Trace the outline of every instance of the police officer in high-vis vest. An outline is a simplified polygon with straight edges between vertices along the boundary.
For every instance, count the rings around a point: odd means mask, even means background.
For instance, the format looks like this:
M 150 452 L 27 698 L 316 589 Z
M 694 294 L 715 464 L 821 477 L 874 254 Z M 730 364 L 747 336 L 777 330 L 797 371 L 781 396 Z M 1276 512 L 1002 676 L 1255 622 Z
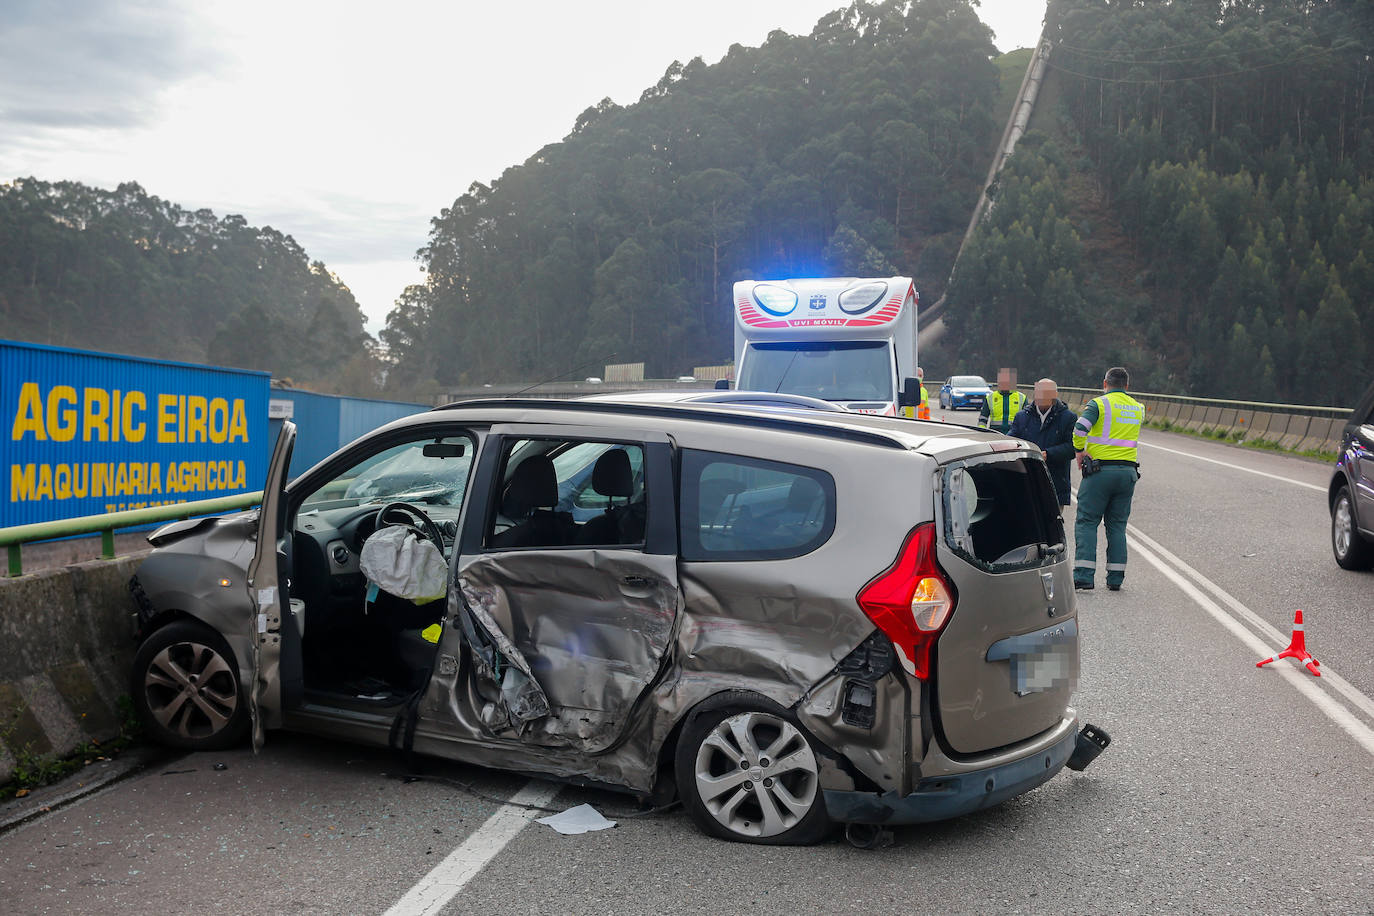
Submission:
M 992 429 L 1007 435 L 1013 421 L 1024 405 L 1026 396 L 1017 389 L 1010 369 L 1003 368 L 998 370 L 998 381 L 997 390 L 988 393 L 980 413 L 979 426 Z
M 1073 444 L 1082 476 L 1079 487 L 1075 535 L 1074 583 L 1077 589 L 1093 589 L 1097 565 L 1097 527 L 1105 521 L 1107 543 L 1105 577 L 1109 590 L 1119 590 L 1124 579 L 1127 557 L 1126 531 L 1135 485 L 1139 478 L 1138 441 L 1145 414 L 1145 407 L 1127 394 L 1129 378 L 1125 368 L 1115 367 L 1107 371 L 1103 384 L 1104 394 L 1090 401 L 1084 408 L 1074 428 Z

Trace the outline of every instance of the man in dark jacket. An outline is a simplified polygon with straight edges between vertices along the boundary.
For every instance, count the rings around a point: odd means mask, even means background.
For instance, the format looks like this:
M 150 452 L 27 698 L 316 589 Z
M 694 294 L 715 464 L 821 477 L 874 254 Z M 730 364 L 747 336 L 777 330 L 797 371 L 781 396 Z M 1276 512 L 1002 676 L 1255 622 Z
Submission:
M 1068 506 L 1070 497 L 1070 464 L 1075 454 L 1072 442 L 1073 430 L 1077 417 L 1058 396 L 1057 383 L 1045 377 L 1035 384 L 1032 407 L 1019 411 L 1010 427 L 1009 435 L 1033 443 L 1042 450 L 1061 506 Z

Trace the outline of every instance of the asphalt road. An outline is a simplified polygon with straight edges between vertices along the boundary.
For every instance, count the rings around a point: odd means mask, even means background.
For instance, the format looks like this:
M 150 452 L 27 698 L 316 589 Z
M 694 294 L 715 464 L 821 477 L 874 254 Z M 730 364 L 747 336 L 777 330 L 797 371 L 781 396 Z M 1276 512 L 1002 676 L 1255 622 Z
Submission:
M 748 847 L 701 837 L 681 812 L 622 820 L 614 830 L 568 837 L 502 813 L 499 802 L 519 792 L 561 809 L 588 801 L 613 819 L 634 807 L 624 797 L 439 762 L 426 763 L 427 781 L 402 782 L 393 755 L 298 736 L 274 735 L 260 756 L 242 750 L 177 758 L 0 835 L 0 913 L 380 913 L 462 884 L 443 913 L 862 912 L 1372 912 L 1374 902 L 1374 702 L 1359 697 L 1374 692 L 1374 574 L 1345 573 L 1331 561 L 1323 494 L 1329 469 L 1317 463 L 1148 431 L 1125 589 L 1080 595 L 1083 672 L 1075 702 L 1083 717 L 1108 729 L 1115 742 L 1086 773 L 1065 772 L 1036 791 L 992 810 L 943 824 L 899 829 L 892 847 L 864 852 L 837 840 L 809 848 Z M 1256 642 L 1277 651 L 1298 606 L 1306 611 L 1309 648 L 1346 681 L 1257 667 Z

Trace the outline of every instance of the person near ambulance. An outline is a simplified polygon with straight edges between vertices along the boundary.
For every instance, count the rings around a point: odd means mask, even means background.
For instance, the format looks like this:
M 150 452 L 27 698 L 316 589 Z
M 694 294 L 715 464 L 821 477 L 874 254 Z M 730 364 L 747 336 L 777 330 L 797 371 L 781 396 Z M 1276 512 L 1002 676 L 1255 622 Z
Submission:
M 985 428 L 989 428 L 1005 434 L 1009 433 L 1013 421 L 1025 403 L 1025 395 L 1017 389 L 1013 370 L 1008 368 L 1000 368 L 997 375 L 997 390 L 989 393 L 981 410 L 978 425 Z
M 1075 532 L 1074 582 L 1077 589 L 1093 589 L 1097 565 L 1097 528 L 1104 523 L 1106 531 L 1106 585 L 1113 591 L 1121 589 L 1127 562 L 1126 531 L 1135 487 L 1139 478 L 1138 441 L 1145 414 L 1144 406 L 1127 394 L 1129 375 L 1123 367 L 1113 367 L 1107 371 L 1103 383 L 1104 394 L 1095 398 L 1085 406 L 1074 427 L 1073 443 L 1082 477 L 1079 488 Z
M 1077 416 L 1058 396 L 1057 382 L 1048 378 L 1043 378 L 1035 383 L 1032 405 L 1017 414 L 1010 428 L 1009 435 L 1029 442 L 1040 448 L 1045 458 L 1060 506 L 1068 506 L 1070 502 L 1070 465 L 1075 453 L 1073 442 L 1074 428 Z

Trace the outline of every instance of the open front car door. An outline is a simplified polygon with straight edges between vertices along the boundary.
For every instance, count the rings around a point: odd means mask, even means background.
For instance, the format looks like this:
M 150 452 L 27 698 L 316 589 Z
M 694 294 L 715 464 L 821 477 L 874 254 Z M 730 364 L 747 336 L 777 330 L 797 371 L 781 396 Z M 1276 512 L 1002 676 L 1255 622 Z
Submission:
M 251 632 L 255 635 L 251 659 L 245 661 L 242 680 L 247 690 L 252 726 L 252 740 L 255 751 L 263 745 L 266 727 L 279 727 L 282 723 L 281 667 L 282 645 L 284 639 L 300 643 L 294 620 L 282 610 L 290 605 L 284 589 L 287 582 L 280 545 L 285 522 L 286 504 L 284 486 L 296 435 L 296 426 L 285 420 L 270 460 L 259 516 L 255 552 L 248 570 L 249 609 Z

